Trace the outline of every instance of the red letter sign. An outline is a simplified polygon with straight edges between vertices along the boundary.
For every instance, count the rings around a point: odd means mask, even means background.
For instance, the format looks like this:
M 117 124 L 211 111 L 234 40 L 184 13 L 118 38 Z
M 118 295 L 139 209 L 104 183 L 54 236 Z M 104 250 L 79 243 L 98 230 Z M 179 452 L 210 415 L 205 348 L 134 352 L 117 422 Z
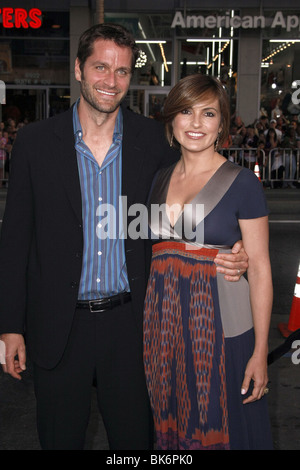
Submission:
M 41 18 L 39 18 L 42 14 L 41 10 L 40 10 L 37 8 L 32 8 L 29 12 L 29 16 L 31 20 L 29 24 L 30 26 L 31 27 L 35 29 L 40 28 L 42 23 Z

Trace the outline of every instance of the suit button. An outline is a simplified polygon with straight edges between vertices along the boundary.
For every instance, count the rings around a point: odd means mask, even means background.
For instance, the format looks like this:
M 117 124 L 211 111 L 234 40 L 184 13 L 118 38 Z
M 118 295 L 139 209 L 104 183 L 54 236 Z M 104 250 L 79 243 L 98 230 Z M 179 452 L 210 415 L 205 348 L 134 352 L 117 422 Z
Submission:
M 81 258 L 81 253 L 80 252 L 76 252 L 75 257 L 77 258 Z
M 71 288 L 76 288 L 78 286 L 78 282 L 76 281 L 72 281 L 71 284 Z

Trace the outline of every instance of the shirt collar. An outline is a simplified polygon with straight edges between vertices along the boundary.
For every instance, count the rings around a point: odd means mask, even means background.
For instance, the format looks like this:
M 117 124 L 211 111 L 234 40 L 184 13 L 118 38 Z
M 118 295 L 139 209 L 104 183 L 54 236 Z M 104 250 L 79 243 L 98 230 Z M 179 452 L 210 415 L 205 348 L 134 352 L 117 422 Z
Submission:
M 81 142 L 82 140 L 82 129 L 78 113 L 78 106 L 80 99 L 81 98 L 78 98 L 73 108 L 73 127 L 74 131 L 75 143 Z M 123 115 L 121 107 L 120 107 L 118 112 L 114 130 L 113 137 L 113 143 L 118 144 L 122 142 L 123 130 Z

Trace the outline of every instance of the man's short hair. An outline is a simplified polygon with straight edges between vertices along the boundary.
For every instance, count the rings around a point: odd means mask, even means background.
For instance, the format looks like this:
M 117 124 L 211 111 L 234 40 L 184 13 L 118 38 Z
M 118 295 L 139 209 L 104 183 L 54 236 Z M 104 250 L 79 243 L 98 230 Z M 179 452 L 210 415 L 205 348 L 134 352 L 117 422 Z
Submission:
M 127 47 L 131 49 L 132 53 L 132 71 L 134 70 L 135 64 L 140 52 L 138 47 L 135 42 L 133 35 L 128 30 L 122 26 L 114 23 L 104 23 L 102 24 L 97 24 L 91 27 L 82 34 L 79 40 L 77 55 L 80 65 L 81 72 L 83 72 L 84 64 L 87 59 L 93 52 L 94 42 L 99 39 L 112 41 L 120 47 Z

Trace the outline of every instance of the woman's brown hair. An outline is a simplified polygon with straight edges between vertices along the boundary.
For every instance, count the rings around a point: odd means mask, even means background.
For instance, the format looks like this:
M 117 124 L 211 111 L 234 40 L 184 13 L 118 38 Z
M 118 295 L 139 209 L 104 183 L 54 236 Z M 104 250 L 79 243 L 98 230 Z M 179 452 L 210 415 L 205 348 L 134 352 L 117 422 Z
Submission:
M 195 74 L 187 76 L 179 81 L 172 89 L 168 95 L 164 104 L 164 118 L 166 134 L 168 140 L 171 146 L 172 145 L 173 137 L 173 131 L 172 122 L 176 115 L 184 110 L 192 107 L 195 103 L 204 98 L 210 97 L 218 99 L 221 113 L 221 130 L 219 134 L 218 147 L 221 147 L 228 137 L 230 122 L 230 111 L 228 95 L 222 83 L 216 78 L 209 75 Z M 177 142 L 174 142 L 175 147 Z

